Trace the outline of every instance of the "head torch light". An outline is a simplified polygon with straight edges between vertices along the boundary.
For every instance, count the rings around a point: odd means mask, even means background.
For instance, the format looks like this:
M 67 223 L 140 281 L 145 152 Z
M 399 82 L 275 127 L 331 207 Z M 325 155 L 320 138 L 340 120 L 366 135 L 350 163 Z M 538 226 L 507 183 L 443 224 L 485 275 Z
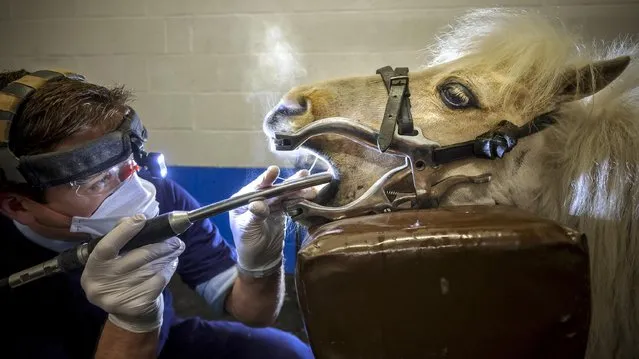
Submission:
M 119 127 L 113 132 L 109 133 L 78 148 L 35 155 L 15 156 L 15 143 L 20 136 L 12 132 L 12 122 L 24 120 L 20 117 L 21 108 L 31 95 L 49 81 L 62 78 L 85 82 L 84 76 L 72 72 L 60 70 L 40 70 L 25 76 L 9 84 L 0 91 L 0 183 L 5 182 L 27 184 L 35 188 L 44 189 L 58 185 L 72 183 L 85 179 L 97 173 L 107 170 L 133 156 L 134 160 L 154 178 L 164 178 L 167 172 L 164 156 L 159 153 L 145 151 L 144 144 L 147 139 L 147 131 L 133 109 L 129 107 Z

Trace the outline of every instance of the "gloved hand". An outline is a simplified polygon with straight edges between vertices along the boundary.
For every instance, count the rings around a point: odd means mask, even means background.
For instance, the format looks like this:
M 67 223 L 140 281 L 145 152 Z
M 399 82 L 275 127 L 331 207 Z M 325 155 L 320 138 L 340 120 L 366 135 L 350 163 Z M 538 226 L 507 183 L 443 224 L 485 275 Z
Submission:
M 252 202 L 247 206 L 236 209 L 230 212 L 230 225 L 238 257 L 238 266 L 240 271 L 255 277 L 263 277 L 275 272 L 281 265 L 283 254 L 285 223 L 285 218 L 281 202 L 286 199 L 299 198 L 312 199 L 317 193 L 312 189 L 304 189 L 297 192 L 284 195 L 280 197 L 267 200 L 257 200 Z M 248 192 L 258 189 L 272 186 L 279 175 L 279 168 L 271 165 L 263 174 L 237 192 L 233 197 Z M 302 170 L 293 175 L 285 181 L 305 177 L 309 175 L 308 171 Z
M 137 215 L 122 221 L 98 243 L 89 257 L 82 274 L 81 283 L 89 301 L 107 312 L 109 320 L 118 327 L 137 333 L 150 332 L 160 327 L 162 323 L 164 305 L 162 293 L 176 269 L 179 255 L 183 252 L 185 245 L 180 239 L 174 237 L 162 242 L 148 245 L 129 251 L 123 255 L 119 255 L 120 249 L 136 234 L 141 230 L 144 224 L 144 215 Z

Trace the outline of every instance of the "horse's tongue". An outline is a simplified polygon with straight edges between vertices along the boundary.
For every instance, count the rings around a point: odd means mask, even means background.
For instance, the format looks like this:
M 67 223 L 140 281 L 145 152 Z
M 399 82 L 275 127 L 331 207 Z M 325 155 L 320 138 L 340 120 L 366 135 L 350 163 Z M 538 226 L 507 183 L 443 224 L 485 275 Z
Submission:
M 321 189 L 313 200 L 314 203 L 321 205 L 326 205 L 330 200 L 334 198 L 339 188 L 340 181 L 339 176 L 335 175 L 332 181 L 330 182 Z

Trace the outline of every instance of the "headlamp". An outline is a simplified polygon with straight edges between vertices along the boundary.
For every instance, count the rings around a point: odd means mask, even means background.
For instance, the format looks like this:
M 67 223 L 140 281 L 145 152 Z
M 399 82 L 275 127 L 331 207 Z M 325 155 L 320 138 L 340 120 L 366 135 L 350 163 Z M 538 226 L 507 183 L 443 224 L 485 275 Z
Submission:
M 12 141 L 18 134 L 11 135 L 11 123 L 20 119 L 20 110 L 30 95 L 49 81 L 63 77 L 81 81 L 85 80 L 83 76 L 67 71 L 58 71 L 45 70 L 35 72 L 13 82 L 0 91 L 0 181 L 28 184 L 33 187 L 41 189 L 63 184 L 76 182 L 108 169 L 124 161 L 132 155 L 138 164 L 147 170 L 155 178 L 164 178 L 167 172 L 163 156 L 159 153 L 148 153 L 143 149 L 147 138 L 147 132 L 134 110 L 130 106 L 119 127 L 113 132 L 109 133 L 78 148 L 35 155 L 15 157 Z
M 154 152 L 147 153 L 141 149 L 137 154 L 134 154 L 134 157 L 139 165 L 144 168 L 149 172 L 152 177 L 157 178 L 162 178 L 166 177 L 168 171 L 165 162 L 164 155 L 160 153 Z

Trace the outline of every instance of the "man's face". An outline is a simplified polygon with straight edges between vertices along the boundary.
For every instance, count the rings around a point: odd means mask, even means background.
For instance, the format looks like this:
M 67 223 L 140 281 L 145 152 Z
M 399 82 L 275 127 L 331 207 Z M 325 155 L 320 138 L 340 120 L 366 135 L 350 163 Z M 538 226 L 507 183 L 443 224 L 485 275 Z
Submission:
M 89 217 L 111 193 L 104 193 L 90 196 L 78 195 L 76 189 L 67 184 L 50 188 L 45 191 L 45 202 L 48 207 L 55 211 L 71 217 L 76 216 Z M 102 131 L 93 129 L 84 131 L 67 139 L 58 145 L 54 150 L 56 151 L 69 149 L 79 147 L 104 135 Z
M 1 207 L 3 214 L 24 225 L 28 226 L 37 233 L 49 238 L 64 240 L 82 240 L 87 238 L 86 234 L 69 232 L 72 217 L 76 216 L 83 217 L 89 217 L 96 211 L 101 204 L 112 192 L 107 192 L 88 196 L 78 194 L 77 189 L 67 184 L 46 189 L 44 195 L 46 203 L 42 204 L 20 195 L 12 195 L 2 200 Z M 55 147 L 54 151 L 79 147 L 104 135 L 102 130 L 90 129 L 69 137 Z

